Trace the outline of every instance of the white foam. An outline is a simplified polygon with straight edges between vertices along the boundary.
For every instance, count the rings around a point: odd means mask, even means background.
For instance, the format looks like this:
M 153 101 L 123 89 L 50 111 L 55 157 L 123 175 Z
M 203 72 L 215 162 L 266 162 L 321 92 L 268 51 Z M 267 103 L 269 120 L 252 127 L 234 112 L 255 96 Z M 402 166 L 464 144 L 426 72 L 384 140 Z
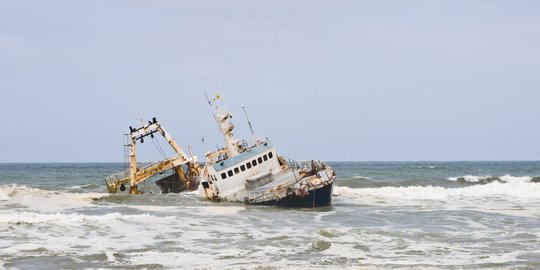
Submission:
M 142 211 L 151 212 L 171 212 L 175 211 L 179 209 L 179 207 L 173 206 L 168 206 L 150 205 L 127 205 L 129 206 L 125 206 L 125 207 Z
M 416 166 L 417 169 L 434 169 L 439 168 L 438 166 L 428 165 L 424 165 L 426 166 Z
M 519 184 L 520 183 L 527 183 L 531 182 L 532 178 L 533 177 L 527 176 L 518 177 L 509 175 L 505 175 L 498 178 L 502 180 L 503 181 L 509 183 Z
M 460 179 L 464 179 L 464 181 L 471 183 L 478 183 L 482 181 L 494 177 L 492 176 L 486 175 L 482 176 L 466 175 L 464 176 L 447 178 L 447 180 L 453 181 L 457 181 Z
M 208 215 L 220 216 L 221 215 L 235 215 L 242 211 L 246 209 L 245 207 L 229 206 L 207 206 L 203 207 L 186 207 L 189 209 L 194 210 L 193 212 L 197 214 Z
M 2 213 L 0 215 L 0 228 L 10 228 L 5 232 L 0 232 L 0 238 L 7 241 L 6 245 L 0 245 L 0 254 L 15 256 L 24 256 L 24 252 L 29 252 L 42 248 L 48 253 L 63 254 L 76 253 L 80 256 L 140 248 L 146 245 L 156 245 L 159 240 L 156 236 L 164 227 L 170 230 L 179 222 L 175 218 L 154 216 L 146 214 L 138 215 L 127 215 L 119 213 L 112 213 L 100 215 L 66 214 L 61 213 L 49 214 L 26 212 Z
M 533 179 L 529 176 L 516 176 L 508 175 L 509 174 L 502 176 L 498 177 L 490 175 L 483 175 L 479 176 L 473 175 L 468 175 L 457 177 L 450 177 L 446 179 L 452 181 L 457 181 L 461 179 L 462 179 L 467 182 L 472 183 L 478 183 L 491 179 L 499 179 L 504 182 L 510 183 L 529 182 Z
M 15 190 L 16 185 L 4 185 L 0 186 L 0 201 L 7 201 L 9 200 L 11 195 Z
M 484 264 L 516 262 L 520 256 L 532 253 L 528 251 L 522 250 L 506 253 L 490 253 L 485 251 L 490 249 L 489 244 L 484 241 L 460 243 L 445 242 L 437 237 L 417 237 L 425 233 L 420 229 L 400 229 L 399 232 L 382 229 L 378 230 L 371 228 L 362 229 L 341 227 L 332 232 L 337 236 L 327 240 L 332 245 L 328 249 L 320 253 L 332 258 L 343 257 L 361 259 L 366 265 L 381 266 L 385 269 L 394 266 L 400 269 L 408 269 L 407 267 L 414 269 L 439 269 L 445 266 L 468 266 L 476 264 Z M 443 233 L 453 237 L 463 236 L 463 232 L 448 230 Z M 487 234 L 476 235 L 472 234 L 468 236 L 477 239 L 485 239 L 492 231 L 488 231 Z M 354 247 L 359 244 L 365 246 L 369 250 L 361 250 Z M 483 232 L 485 228 L 477 228 L 478 232 Z M 432 254 L 438 254 L 435 258 Z
M 355 179 L 359 179 L 372 180 L 372 178 L 363 176 L 354 176 L 351 178 Z
M 33 251 L 44 247 L 43 245 L 28 243 L 23 244 L 13 245 L 9 247 L 2 250 L 3 253 L 11 254 L 18 253 L 26 251 Z
M 24 212 L 20 213 L 14 213 L 0 214 L 0 224 L 42 224 L 72 226 L 76 227 L 89 222 L 109 222 L 113 220 L 143 220 L 151 216 L 147 214 L 137 215 L 125 215 L 118 213 L 111 213 L 103 215 L 92 215 L 70 214 L 64 214 L 60 213 L 52 214 L 47 214 L 31 212 Z
M 525 179 L 517 179 L 508 183 L 494 182 L 484 185 L 478 185 L 460 188 L 451 188 L 428 186 L 390 187 L 353 189 L 353 188 L 336 186 L 333 194 L 337 196 L 335 202 L 339 204 L 340 202 L 349 204 L 354 203 L 372 205 L 380 205 L 394 207 L 412 207 L 429 210 L 443 209 L 448 210 L 462 210 L 479 211 L 489 213 L 494 213 L 511 216 L 531 217 L 536 218 L 540 217 L 540 210 L 538 206 L 540 203 L 540 185 L 535 183 L 524 182 Z
M 5 201 L 38 211 L 44 211 L 53 212 L 73 208 L 78 208 L 87 206 L 91 206 L 91 202 L 95 199 L 101 198 L 110 195 L 99 193 L 72 193 L 52 191 L 48 191 L 24 186 L 12 185 L 2 185 L 0 188 L 0 201 Z
M 412 200 L 440 200 L 457 199 L 476 198 L 507 197 L 540 200 L 540 185 L 533 183 L 524 182 L 524 177 L 515 179 L 507 183 L 494 182 L 486 185 L 479 185 L 461 188 L 450 188 L 431 186 L 386 187 L 376 188 L 367 188 L 355 189 L 347 187 L 340 187 L 336 186 L 334 190 L 334 195 L 340 196 L 357 198 L 365 196 L 372 196 L 382 198 L 394 198 Z

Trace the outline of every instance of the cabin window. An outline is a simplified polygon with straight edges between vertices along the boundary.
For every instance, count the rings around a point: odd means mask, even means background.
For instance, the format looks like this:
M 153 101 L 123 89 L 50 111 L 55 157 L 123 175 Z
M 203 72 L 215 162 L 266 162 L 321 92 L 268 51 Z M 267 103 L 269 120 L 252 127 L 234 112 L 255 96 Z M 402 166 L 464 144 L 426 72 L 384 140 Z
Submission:
M 268 159 L 267 155 L 265 154 L 263 157 L 264 161 L 267 161 Z
M 252 162 L 253 167 L 257 166 L 257 162 L 258 161 L 254 160 Z
M 226 173 L 222 173 L 221 176 L 222 179 L 226 179 L 227 177 Z
M 246 162 L 247 169 L 251 169 L 252 166 L 250 162 L 248 162 L 247 164 Z
M 240 172 L 239 168 L 237 166 L 234 170 L 235 175 L 236 174 L 239 174 Z
M 272 159 L 273 158 L 273 154 L 274 153 L 270 152 L 268 154 L 269 159 Z
M 246 169 L 245 165 L 241 165 L 241 167 L 240 168 L 243 173 Z
M 263 161 L 262 157 L 259 157 L 258 159 L 258 163 L 261 164 Z
M 231 170 L 228 171 L 228 176 L 231 177 L 233 176 L 233 171 Z

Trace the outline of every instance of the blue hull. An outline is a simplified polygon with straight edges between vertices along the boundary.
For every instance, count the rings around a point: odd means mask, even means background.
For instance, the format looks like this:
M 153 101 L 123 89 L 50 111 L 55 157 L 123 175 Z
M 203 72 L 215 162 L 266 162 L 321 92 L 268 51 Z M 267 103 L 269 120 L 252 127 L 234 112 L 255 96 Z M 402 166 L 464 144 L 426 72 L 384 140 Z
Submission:
M 274 200 L 266 202 L 256 203 L 253 204 L 260 205 L 270 205 L 287 208 L 311 208 L 326 207 L 331 206 L 333 189 L 333 180 L 330 184 L 317 189 L 311 191 L 305 196 L 300 196 L 293 194 L 287 196 L 278 200 Z

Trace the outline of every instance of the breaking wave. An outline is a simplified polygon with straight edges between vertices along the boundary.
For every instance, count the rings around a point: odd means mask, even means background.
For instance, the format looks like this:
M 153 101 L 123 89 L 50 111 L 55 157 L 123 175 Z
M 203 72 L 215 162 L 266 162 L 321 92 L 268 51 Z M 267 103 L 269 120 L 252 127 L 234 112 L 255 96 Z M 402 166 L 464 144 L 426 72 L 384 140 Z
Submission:
M 412 168 L 421 169 L 440 169 L 444 168 L 444 167 L 432 165 L 417 165 L 419 166 L 415 166 Z
M 446 178 L 447 180 L 465 183 L 476 183 L 483 184 L 495 182 L 512 183 L 535 182 L 533 177 L 527 176 L 522 176 L 520 177 L 508 175 L 500 176 L 494 176 L 486 175 L 482 176 L 468 175 L 463 176 Z
M 368 197 L 375 198 L 392 198 L 408 200 L 438 200 L 442 201 L 451 200 L 466 200 L 469 198 L 491 198 L 495 197 L 512 199 L 513 198 L 540 200 L 540 185 L 536 183 L 531 183 L 529 177 L 528 179 L 517 177 L 507 178 L 501 177 L 507 181 L 487 183 L 489 184 L 457 188 L 450 188 L 434 186 L 418 186 L 396 187 L 364 188 L 355 188 L 336 186 L 334 190 L 334 196 L 349 198 L 356 198 L 356 199 Z
M 351 177 L 353 179 L 359 179 L 368 180 L 372 180 L 372 178 L 363 176 L 358 176 L 360 175 Z
M 16 185 L 4 185 L 0 186 L 0 201 L 7 201 L 9 200 L 11 195 L 15 190 Z
M 20 225 L 45 224 L 62 225 L 77 227 L 88 222 L 110 222 L 114 220 L 144 220 L 153 217 L 148 214 L 134 215 L 129 215 L 118 213 L 111 213 L 103 215 L 94 215 L 72 214 L 63 214 L 59 213 L 53 214 L 47 214 L 26 212 L 22 213 L 0 214 L 0 223 Z
M 30 208 L 35 210 L 52 211 L 88 206 L 90 206 L 93 201 L 100 198 L 108 196 L 108 194 L 96 193 L 71 193 L 56 191 L 51 191 L 28 187 L 23 185 L 14 185 L 0 185 L 0 201 L 3 201 L 4 206 L 11 205 L 24 208 Z

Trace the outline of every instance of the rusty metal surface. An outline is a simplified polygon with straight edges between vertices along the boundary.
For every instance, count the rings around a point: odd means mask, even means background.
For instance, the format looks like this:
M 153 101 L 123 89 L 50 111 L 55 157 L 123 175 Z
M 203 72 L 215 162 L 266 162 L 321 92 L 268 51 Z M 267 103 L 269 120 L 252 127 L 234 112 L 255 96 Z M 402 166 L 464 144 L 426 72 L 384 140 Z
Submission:
M 129 168 L 125 171 L 114 174 L 105 179 L 109 193 L 119 193 L 119 188 L 129 185 L 129 194 L 140 194 L 136 186 L 156 175 L 168 170 L 173 170 L 179 177 L 183 184 L 191 190 L 196 186 L 195 182 L 199 175 L 201 170 L 196 157 L 188 157 L 169 134 L 165 130 L 154 117 L 153 121 L 139 128 L 135 128 L 130 127 L 129 141 L 127 146 L 129 147 Z M 162 135 L 177 155 L 172 157 L 156 162 L 150 164 L 138 165 L 137 162 L 136 145 L 138 141 L 143 143 L 145 137 L 149 136 L 153 139 L 155 133 Z M 187 166 L 187 171 L 185 174 L 181 165 Z

